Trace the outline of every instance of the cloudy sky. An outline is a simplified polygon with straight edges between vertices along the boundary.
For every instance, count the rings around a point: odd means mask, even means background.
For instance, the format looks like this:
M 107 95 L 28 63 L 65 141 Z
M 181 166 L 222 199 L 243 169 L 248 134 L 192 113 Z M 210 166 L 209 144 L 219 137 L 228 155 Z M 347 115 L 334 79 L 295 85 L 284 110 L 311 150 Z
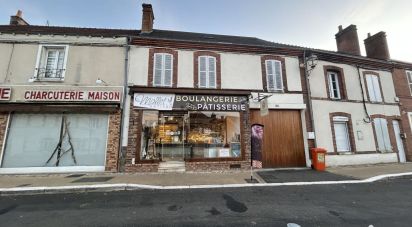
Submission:
M 23 16 L 30 24 L 43 25 L 47 23 L 54 26 L 94 27 L 140 29 L 141 21 L 141 6 L 143 2 L 152 4 L 154 9 L 156 29 L 176 30 L 207 33 L 248 36 L 252 36 L 276 42 L 329 50 L 336 50 L 335 35 L 338 30 L 338 25 L 345 27 L 351 24 L 357 25 L 362 52 L 364 54 L 363 41 L 366 37 L 368 32 L 374 34 L 380 31 L 386 31 L 391 57 L 394 59 L 412 62 L 412 0 L 406 0 L 282 0 L 157 0 L 23 0 L 0 0 L 0 24 L 8 24 L 10 15 L 14 14 L 20 8 L 23 12 Z

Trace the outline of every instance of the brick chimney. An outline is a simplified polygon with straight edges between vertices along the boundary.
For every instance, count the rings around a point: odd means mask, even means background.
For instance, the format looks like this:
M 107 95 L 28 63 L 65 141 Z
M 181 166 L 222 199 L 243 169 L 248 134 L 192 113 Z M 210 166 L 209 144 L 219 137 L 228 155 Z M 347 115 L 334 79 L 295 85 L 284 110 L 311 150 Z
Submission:
M 356 25 L 351 24 L 353 25 L 350 25 L 344 29 L 342 29 L 342 25 L 338 26 L 339 30 L 337 34 L 335 35 L 336 39 L 337 47 L 338 52 L 347 53 L 356 55 L 360 55 L 360 47 L 359 42 Z
M 368 32 L 368 36 L 364 41 L 366 52 L 367 57 L 371 58 L 387 60 L 390 59 L 390 56 L 385 32 L 381 31 L 372 36 Z
M 153 31 L 153 22 L 155 18 L 154 17 L 152 6 L 151 4 L 142 4 L 143 11 L 142 18 L 142 23 L 141 32 L 144 33 L 149 33 Z
M 18 10 L 15 16 L 10 16 L 10 25 L 29 25 L 22 17 L 22 11 L 20 10 Z

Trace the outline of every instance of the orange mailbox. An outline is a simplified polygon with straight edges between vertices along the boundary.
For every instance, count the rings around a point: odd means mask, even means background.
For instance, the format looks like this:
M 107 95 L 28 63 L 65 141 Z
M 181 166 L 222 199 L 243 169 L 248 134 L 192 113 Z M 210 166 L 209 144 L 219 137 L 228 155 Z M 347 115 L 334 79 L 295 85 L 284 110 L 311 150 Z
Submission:
M 324 171 L 326 166 L 325 163 L 325 158 L 326 150 L 323 148 L 311 148 L 312 164 L 312 166 L 315 170 L 320 171 Z

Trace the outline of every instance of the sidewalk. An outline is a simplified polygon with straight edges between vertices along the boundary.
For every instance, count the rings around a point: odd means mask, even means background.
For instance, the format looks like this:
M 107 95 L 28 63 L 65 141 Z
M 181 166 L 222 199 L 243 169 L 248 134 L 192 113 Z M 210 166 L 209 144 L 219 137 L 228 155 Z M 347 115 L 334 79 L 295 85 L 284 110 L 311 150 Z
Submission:
M 290 185 L 315 184 L 324 184 L 329 182 L 340 183 L 361 183 L 361 181 L 367 182 L 372 177 L 388 174 L 403 173 L 412 173 L 412 163 L 400 164 L 384 164 L 361 166 L 352 166 L 328 168 L 326 172 L 318 172 L 307 168 L 290 170 L 277 169 L 267 170 L 258 170 L 253 173 L 254 182 L 250 183 L 250 171 L 199 173 L 188 172 L 184 173 L 118 173 L 54 174 L 16 175 L 0 175 L 0 195 L 20 194 L 22 193 L 29 194 L 67 192 L 104 191 L 136 189 L 163 189 L 223 187 L 268 186 Z

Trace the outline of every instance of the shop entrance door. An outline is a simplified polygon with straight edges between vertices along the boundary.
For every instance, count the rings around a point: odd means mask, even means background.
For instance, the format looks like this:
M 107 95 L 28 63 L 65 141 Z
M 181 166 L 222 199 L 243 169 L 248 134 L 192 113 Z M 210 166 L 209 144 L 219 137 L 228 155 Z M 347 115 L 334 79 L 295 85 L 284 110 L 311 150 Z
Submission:
M 187 141 L 187 137 L 188 127 L 187 129 L 188 121 L 188 116 L 187 112 L 161 112 L 159 115 L 159 127 L 160 149 L 160 153 L 162 161 L 184 161 L 185 155 L 185 151 L 188 149 L 186 145 Z

